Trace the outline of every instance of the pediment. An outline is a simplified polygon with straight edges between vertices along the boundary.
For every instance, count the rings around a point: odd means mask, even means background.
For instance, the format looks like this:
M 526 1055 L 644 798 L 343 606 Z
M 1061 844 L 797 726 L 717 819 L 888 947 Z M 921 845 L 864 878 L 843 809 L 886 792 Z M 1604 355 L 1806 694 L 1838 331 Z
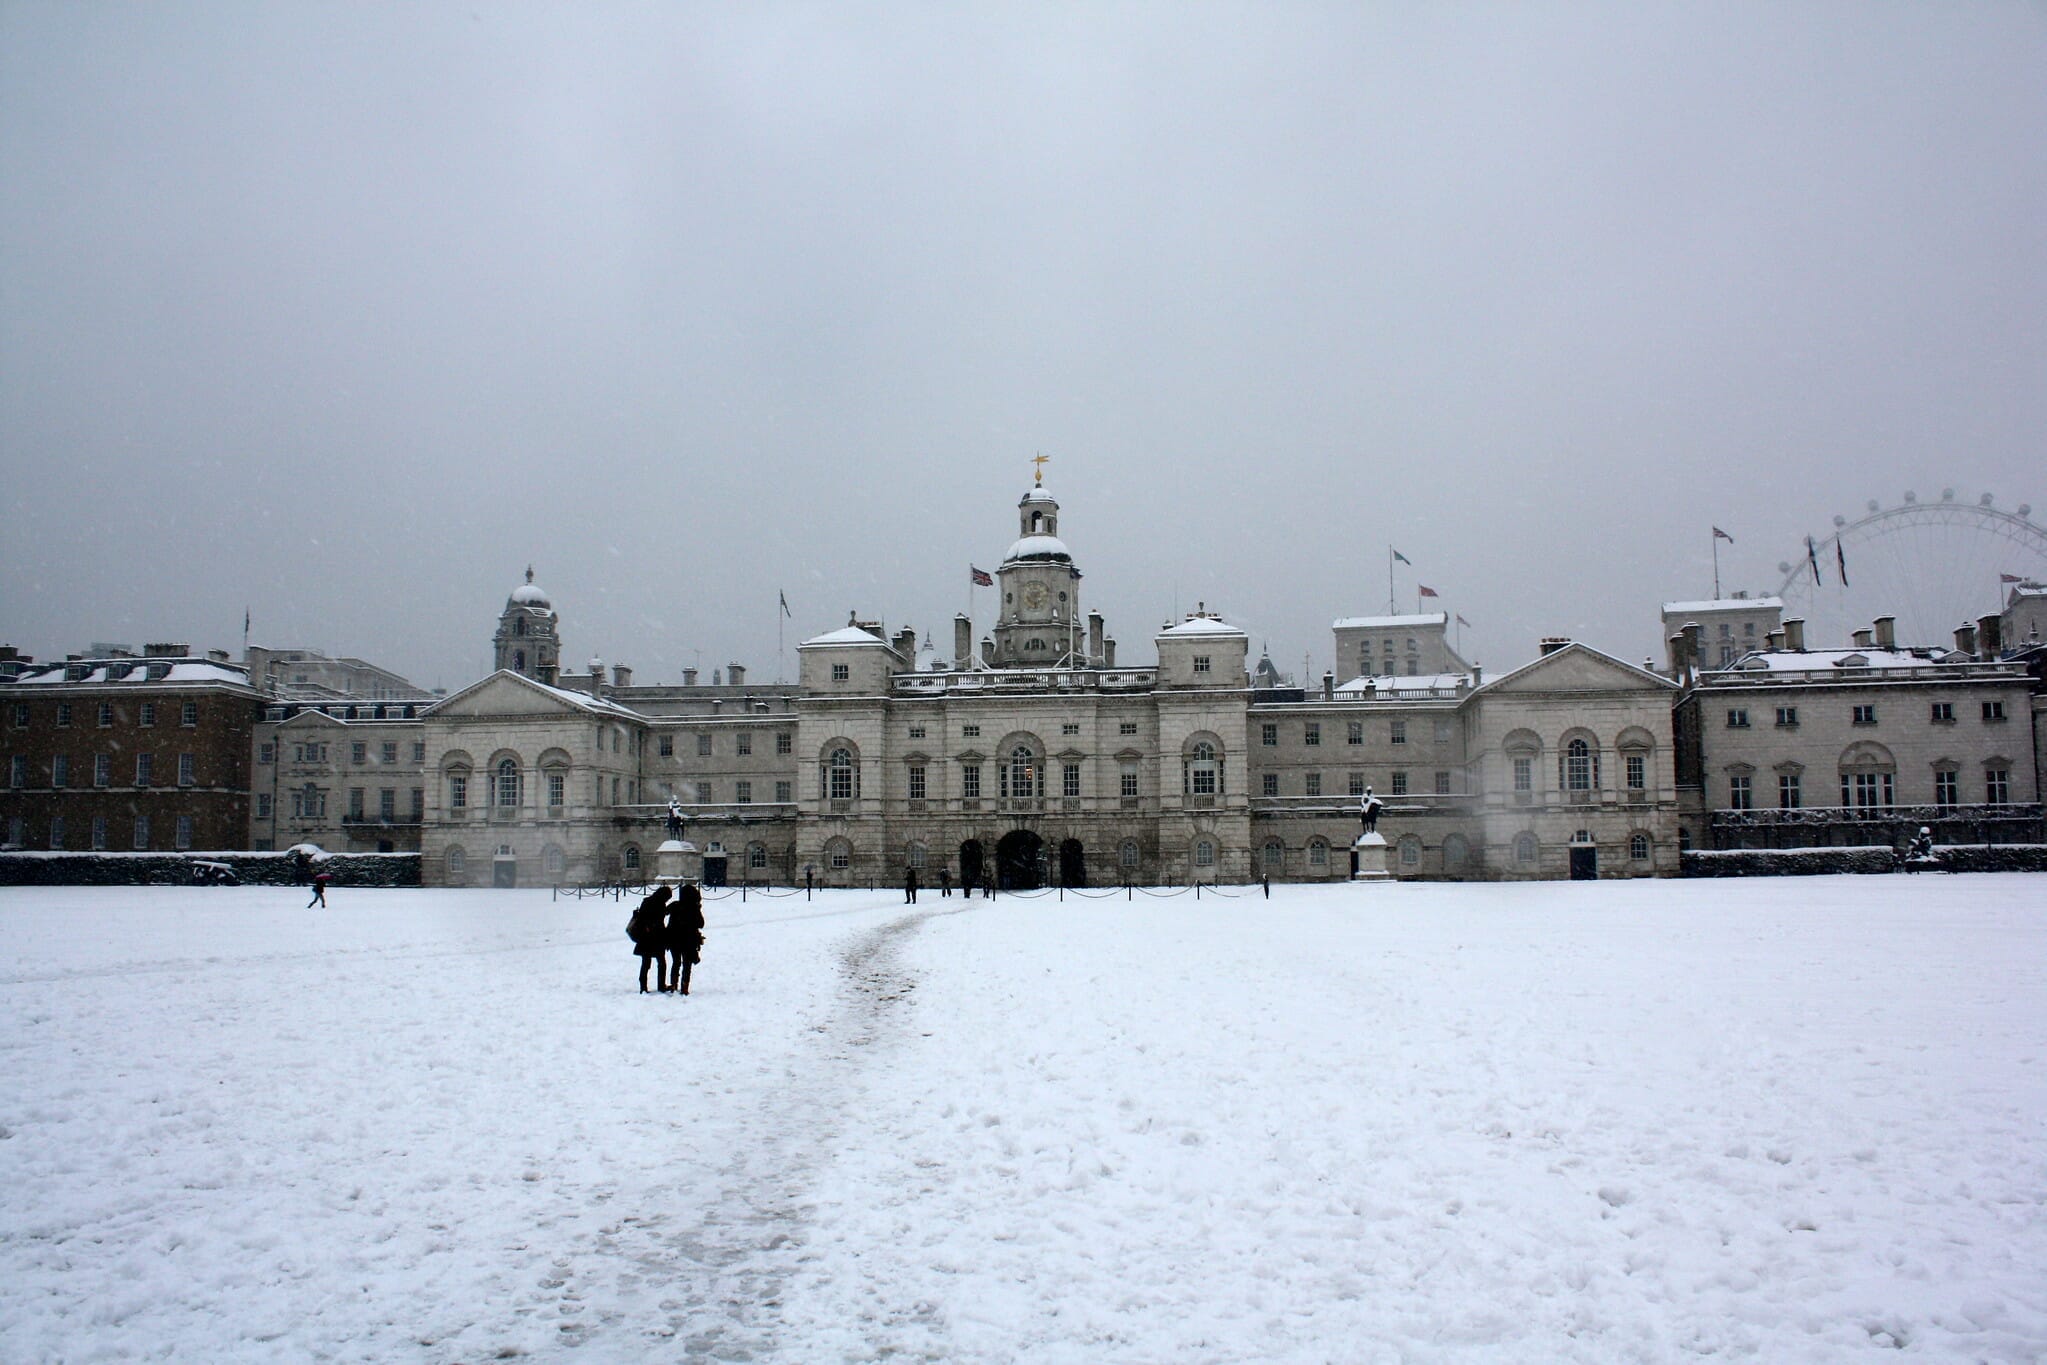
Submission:
M 1542 657 L 1492 682 L 1484 690 L 1490 693 L 1554 693 L 1638 691 L 1676 691 L 1677 683 L 1581 644 L 1573 643 Z
M 523 715 L 560 715 L 587 712 L 590 708 L 559 692 L 510 671 L 501 670 L 436 704 L 429 713 L 436 718 Z
M 277 724 L 280 731 L 288 729 L 322 727 L 346 728 L 345 722 L 316 710 L 304 710 Z

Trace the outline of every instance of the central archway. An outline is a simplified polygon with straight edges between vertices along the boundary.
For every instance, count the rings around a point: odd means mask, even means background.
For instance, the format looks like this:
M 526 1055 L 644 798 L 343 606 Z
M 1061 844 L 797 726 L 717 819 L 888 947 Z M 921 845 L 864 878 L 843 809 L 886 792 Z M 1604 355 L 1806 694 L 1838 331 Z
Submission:
M 961 886 L 970 893 L 981 885 L 984 871 L 984 851 L 980 841 L 971 839 L 963 842 L 960 848 L 960 866 Z
M 1043 839 L 1030 829 L 1016 829 L 1002 837 L 997 846 L 997 875 L 999 887 L 1005 890 L 1032 890 L 1043 886 L 1045 876 Z
M 1062 842 L 1059 849 L 1060 869 L 1060 884 L 1069 887 L 1084 887 L 1088 884 L 1084 846 L 1078 839 L 1069 838 Z

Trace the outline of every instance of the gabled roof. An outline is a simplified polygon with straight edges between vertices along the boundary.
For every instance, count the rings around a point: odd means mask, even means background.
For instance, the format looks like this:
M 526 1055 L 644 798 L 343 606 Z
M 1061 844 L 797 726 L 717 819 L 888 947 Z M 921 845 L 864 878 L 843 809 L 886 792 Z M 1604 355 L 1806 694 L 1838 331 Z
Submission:
M 549 701 L 563 708 L 581 711 L 589 714 L 641 721 L 648 719 L 639 713 L 616 703 L 592 697 L 587 694 L 548 685 L 512 671 L 501 669 L 437 702 L 419 713 L 422 717 L 459 712 L 465 708 L 457 704 L 472 701 L 488 689 L 510 687 L 526 689 L 535 700 Z
M 1479 696 L 1496 691 L 1547 690 L 1575 690 L 1594 691 L 1623 686 L 1652 686 L 1672 693 L 1681 689 L 1677 682 L 1574 640 L 1484 684 L 1470 695 Z M 1537 681 L 1538 673 L 1565 674 Z
M 1243 631 L 1214 618 L 1196 617 L 1161 631 L 1155 638 L 1192 637 L 1225 637 L 1248 638 Z

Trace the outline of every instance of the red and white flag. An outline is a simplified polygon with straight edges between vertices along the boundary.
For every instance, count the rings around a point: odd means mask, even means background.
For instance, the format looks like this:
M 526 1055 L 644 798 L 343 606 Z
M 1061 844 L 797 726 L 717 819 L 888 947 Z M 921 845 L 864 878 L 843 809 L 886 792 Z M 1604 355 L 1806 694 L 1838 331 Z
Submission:
M 1425 585 L 1418 585 L 1418 590 L 1421 597 L 1433 598 L 1440 596 L 1434 589 Z
M 994 580 L 990 574 L 970 565 L 970 583 L 975 586 L 994 586 Z

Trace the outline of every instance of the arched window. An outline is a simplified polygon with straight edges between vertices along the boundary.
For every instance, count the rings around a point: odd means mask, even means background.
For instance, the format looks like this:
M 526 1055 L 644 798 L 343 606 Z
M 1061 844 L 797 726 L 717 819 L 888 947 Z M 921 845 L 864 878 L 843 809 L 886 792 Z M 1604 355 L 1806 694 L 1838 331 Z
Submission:
M 524 649 L 514 650 L 513 661 L 514 671 L 524 673 L 526 666 L 526 658 Z
M 1445 837 L 1442 847 L 1443 864 L 1446 871 L 1458 871 L 1463 869 L 1469 861 L 1469 844 L 1461 835 L 1452 834 Z
M 906 866 L 922 871 L 926 866 L 927 858 L 926 848 L 922 843 L 912 842 L 907 847 L 905 853 Z
M 623 861 L 626 871 L 637 871 L 641 865 L 641 851 L 637 845 L 629 843 L 623 847 Z
M 1140 852 L 1138 844 L 1133 840 L 1125 840 L 1120 844 L 1118 854 L 1119 867 L 1128 870 L 1134 870 L 1139 866 L 1140 858 Z
M 452 880 L 462 879 L 466 874 L 466 855 L 464 849 L 459 846 L 451 846 L 445 853 L 445 864 L 448 877 Z
M 827 846 L 827 863 L 834 870 L 843 871 L 849 868 L 852 860 L 852 847 L 849 841 L 842 838 L 834 838 Z
M 1418 870 L 1422 862 L 1423 844 L 1417 836 L 1408 835 L 1401 838 L 1398 844 L 1398 852 L 1399 862 L 1402 867 L 1411 870 Z
M 1037 762 L 1035 754 L 1028 745 L 1020 744 L 1013 748 L 1003 771 L 1003 796 L 1019 799 L 1029 799 L 1039 795 Z
M 1648 834 L 1641 832 L 1635 832 L 1630 839 L 1630 858 L 1635 861 L 1649 861 L 1651 854 L 1651 844 Z
M 1282 871 L 1284 863 L 1284 843 L 1276 838 L 1265 842 L 1262 849 L 1262 864 L 1268 874 Z
M 749 845 L 747 852 L 747 865 L 750 870 L 760 871 L 768 868 L 768 853 L 764 844 L 757 842 Z
M 1561 757 L 1561 784 L 1566 791 L 1590 791 L 1597 786 L 1597 757 L 1588 741 L 1581 737 L 1568 740 Z
M 1211 840 L 1202 839 L 1197 841 L 1194 847 L 1194 864 L 1198 867 L 1206 868 L 1214 866 L 1216 859 L 1216 846 Z
M 1513 845 L 1514 857 L 1517 864 L 1532 865 L 1537 861 L 1537 842 L 1535 834 L 1531 831 L 1524 831 L 1516 835 Z
M 1307 861 L 1311 868 L 1325 868 L 1328 863 L 1329 844 L 1324 840 L 1318 837 L 1310 840 L 1307 846 Z
M 521 793 L 520 768 L 515 760 L 507 758 L 498 763 L 496 774 L 495 804 L 502 808 L 515 808 L 520 805 Z
M 560 875 L 565 869 L 565 856 L 563 850 L 558 846 L 550 845 L 544 850 L 543 861 L 544 868 L 549 874 Z
M 854 759 L 851 751 L 843 746 L 831 749 L 826 761 L 826 786 L 828 798 L 832 800 L 852 800 L 856 791 Z
M 1187 765 L 1187 793 L 1197 796 L 1212 796 L 1217 793 L 1220 764 L 1217 759 L 1215 747 L 1204 739 L 1194 744 L 1190 752 Z

